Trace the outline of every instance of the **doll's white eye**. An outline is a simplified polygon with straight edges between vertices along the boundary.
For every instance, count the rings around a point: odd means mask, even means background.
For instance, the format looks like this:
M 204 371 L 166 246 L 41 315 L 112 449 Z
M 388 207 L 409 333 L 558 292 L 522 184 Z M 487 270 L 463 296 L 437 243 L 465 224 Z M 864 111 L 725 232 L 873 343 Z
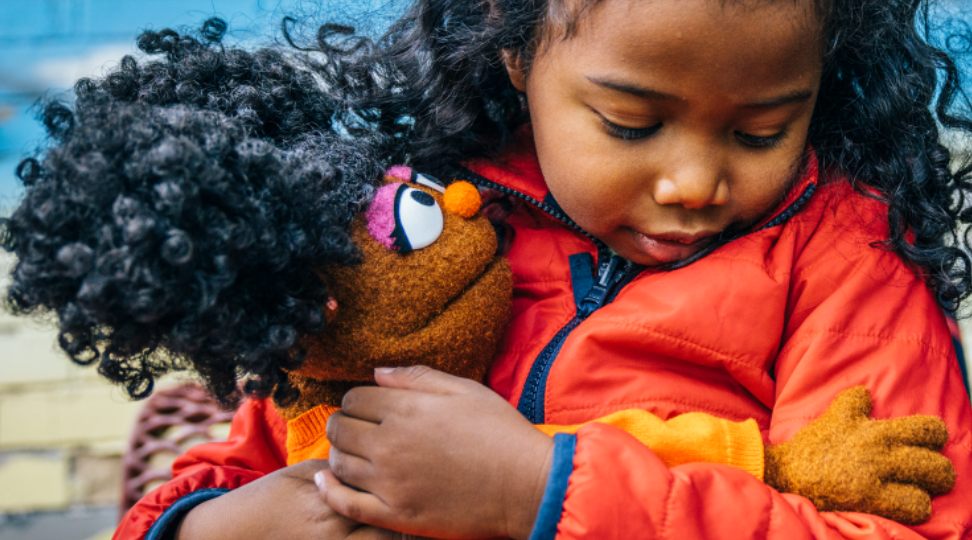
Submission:
M 395 240 L 394 244 L 400 253 L 405 253 L 426 247 L 436 241 L 443 231 L 443 218 L 442 211 L 432 195 L 420 190 L 403 185 L 398 188 L 395 198 L 394 206 L 395 218 L 395 228 L 391 236 Z

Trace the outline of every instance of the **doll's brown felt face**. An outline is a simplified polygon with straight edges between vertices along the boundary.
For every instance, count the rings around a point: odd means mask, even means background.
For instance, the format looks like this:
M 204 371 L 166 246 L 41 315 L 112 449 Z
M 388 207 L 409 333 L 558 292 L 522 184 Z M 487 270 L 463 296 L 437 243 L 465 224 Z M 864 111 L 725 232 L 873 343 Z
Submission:
M 325 268 L 320 274 L 337 302 L 337 309 L 328 313 L 328 325 L 321 334 L 307 337 L 301 343 L 309 351 L 303 366 L 293 374 L 320 381 L 373 381 L 373 367 L 424 364 L 464 377 L 483 380 L 507 320 L 513 281 L 507 260 L 496 256 L 497 240 L 490 222 L 478 213 L 468 219 L 444 209 L 443 196 L 437 189 L 386 176 L 396 196 L 390 205 L 385 199 L 385 211 L 400 212 L 393 227 L 384 227 L 390 237 L 379 242 L 373 235 L 383 227 L 374 225 L 375 208 L 358 216 L 351 226 L 352 236 L 363 253 L 363 263 L 353 267 Z M 441 233 L 436 231 L 441 216 Z

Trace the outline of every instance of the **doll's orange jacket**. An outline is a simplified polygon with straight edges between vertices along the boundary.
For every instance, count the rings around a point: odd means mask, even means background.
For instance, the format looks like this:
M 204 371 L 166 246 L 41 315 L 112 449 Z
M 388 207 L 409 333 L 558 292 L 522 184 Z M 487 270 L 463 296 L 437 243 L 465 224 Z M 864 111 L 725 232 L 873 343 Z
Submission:
M 845 178 L 819 176 L 812 152 L 808 152 L 806 169 L 785 200 L 756 230 L 686 267 L 664 273 L 630 266 L 608 257 L 583 233 L 565 222 L 545 186 L 528 136 L 523 136 L 515 152 L 496 163 L 474 165 L 468 179 L 524 199 L 509 221 L 516 235 L 509 256 L 514 276 L 513 320 L 490 373 L 489 384 L 535 423 L 576 425 L 623 410 L 642 409 L 666 420 L 688 412 L 702 412 L 735 421 L 755 418 L 767 443 L 781 443 L 822 413 L 841 390 L 862 384 L 871 391 L 877 419 L 924 413 L 943 418 L 951 435 L 942 453 L 952 461 L 958 475 L 952 492 L 934 499 L 932 519 L 913 528 L 867 514 L 818 512 L 805 497 L 779 493 L 740 469 L 706 462 L 667 467 L 656 454 L 618 427 L 595 423 L 556 438 L 555 458 L 533 534 L 534 539 L 613 538 L 970 538 L 972 534 L 972 412 L 944 317 L 920 276 L 893 254 L 874 244 L 887 237 L 886 206 L 855 191 Z M 265 401 L 248 401 L 236 416 L 229 442 L 197 446 L 174 463 L 175 479 L 146 496 L 124 519 L 114 538 L 161 538 L 167 522 L 179 519 L 184 511 L 286 465 L 286 425 Z

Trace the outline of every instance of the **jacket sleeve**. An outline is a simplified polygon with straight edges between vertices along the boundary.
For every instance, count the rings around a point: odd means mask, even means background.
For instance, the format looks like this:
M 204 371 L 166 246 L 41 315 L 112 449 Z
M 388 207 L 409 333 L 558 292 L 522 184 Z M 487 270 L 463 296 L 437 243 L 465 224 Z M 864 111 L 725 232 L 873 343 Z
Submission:
M 972 414 L 943 315 L 922 280 L 892 253 L 867 246 L 849 246 L 838 241 L 834 249 L 821 250 L 817 260 L 798 261 L 791 280 L 783 345 L 775 363 L 776 394 L 767 440 L 772 444 L 783 442 L 823 412 L 841 389 L 864 384 L 873 395 L 875 419 L 921 414 L 941 417 L 949 428 L 949 440 L 942 452 L 955 466 L 957 480 L 952 492 L 934 499 L 931 520 L 911 528 L 870 514 L 818 512 L 809 500 L 796 495 L 780 493 L 738 469 L 715 464 L 695 463 L 670 468 L 635 438 L 615 427 L 593 423 L 578 430 L 576 436 L 559 435 L 556 440 L 554 461 L 532 539 L 627 538 L 731 539 L 752 538 L 949 538 L 972 538 Z
M 172 468 L 173 479 L 149 493 L 127 512 L 113 536 L 113 540 L 162 540 L 171 532 L 171 525 L 177 524 L 185 514 L 198 505 L 286 466 L 284 443 L 286 432 L 285 423 L 276 413 L 268 401 L 247 400 L 239 409 L 233 419 L 228 439 L 224 442 L 203 444 L 193 447 L 175 461 Z

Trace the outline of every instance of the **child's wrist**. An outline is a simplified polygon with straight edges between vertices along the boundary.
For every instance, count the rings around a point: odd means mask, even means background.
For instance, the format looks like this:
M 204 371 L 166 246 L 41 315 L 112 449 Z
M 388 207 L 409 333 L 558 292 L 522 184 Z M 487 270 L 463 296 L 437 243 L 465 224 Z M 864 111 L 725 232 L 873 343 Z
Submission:
M 185 514 L 175 527 L 174 533 L 167 537 L 173 540 L 196 540 L 201 539 L 216 540 L 218 537 L 211 527 L 207 527 L 209 510 L 212 505 L 207 506 L 211 501 L 207 501 L 194 508 Z

